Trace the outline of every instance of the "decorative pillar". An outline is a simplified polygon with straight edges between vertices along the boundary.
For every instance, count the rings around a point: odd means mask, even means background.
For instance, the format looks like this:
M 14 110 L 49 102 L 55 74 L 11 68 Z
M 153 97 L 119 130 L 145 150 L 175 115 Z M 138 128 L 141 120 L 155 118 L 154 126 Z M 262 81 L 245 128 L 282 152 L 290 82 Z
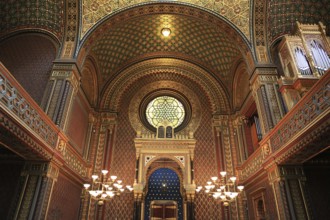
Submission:
M 25 164 L 25 165 L 21 174 L 20 185 L 20 197 L 15 201 L 16 206 L 16 210 L 13 216 L 9 217 L 12 219 L 34 219 L 39 220 L 46 219 L 49 204 L 50 200 L 50 196 L 52 192 L 54 184 L 56 181 L 58 176 L 59 170 L 58 166 L 51 162 L 29 162 Z
M 110 172 L 111 157 L 113 146 L 112 142 L 116 123 L 117 113 L 101 113 L 99 116 L 99 120 L 96 119 L 96 116 L 90 116 L 90 125 L 95 125 L 90 127 L 91 131 L 95 137 L 94 139 L 96 143 L 93 142 L 91 143 L 96 145 L 95 150 L 88 153 L 92 155 L 88 158 L 92 158 L 95 160 L 90 162 L 93 164 L 90 170 L 90 174 L 97 173 L 95 174 L 101 173 L 101 169 L 106 169 Z M 93 219 L 102 218 L 104 206 L 100 207 L 96 204 L 92 203 L 94 202 L 88 193 L 83 194 L 84 203 L 82 209 L 82 219 Z
M 252 91 L 253 96 L 256 103 L 258 114 L 260 121 L 262 133 L 264 135 L 266 134 L 280 121 L 284 114 L 284 110 L 281 99 L 278 92 L 277 73 L 276 68 L 256 68 L 251 79 Z
M 227 115 L 213 115 L 213 127 L 215 128 L 216 136 L 216 143 L 218 150 L 218 159 L 217 157 L 218 169 L 219 169 L 219 165 L 221 170 L 219 170 L 217 175 L 219 176 L 219 172 L 225 170 L 229 175 L 233 175 L 237 177 L 235 167 L 237 164 L 237 156 L 236 158 L 237 152 L 235 146 L 233 134 L 234 133 L 232 121 L 233 121 L 231 117 Z M 235 219 L 239 219 L 239 213 L 237 203 L 232 202 L 229 207 L 222 209 L 224 213 L 222 214 L 227 217 L 233 220 Z
M 117 115 L 116 113 L 102 113 L 100 117 L 101 117 L 101 122 L 98 139 L 98 144 L 95 157 L 94 166 L 94 173 L 100 173 L 104 166 L 105 166 L 106 158 L 104 155 L 106 154 L 109 141 L 109 137 L 113 136 L 112 131 L 114 126 L 116 125 Z
M 286 166 L 277 166 L 275 165 L 269 169 L 268 177 L 273 189 L 274 197 L 275 198 L 278 217 L 278 219 L 312 219 L 311 215 L 311 210 L 309 210 L 309 206 L 308 202 L 309 200 L 306 195 L 306 185 L 305 187 L 306 178 L 302 166 L 294 166 L 290 165 Z
M 186 203 L 187 211 L 186 215 L 187 213 L 187 218 L 185 219 L 190 220 L 195 220 L 194 209 L 194 207 L 195 203 L 194 205 L 195 191 L 194 193 L 190 193 L 188 194 L 187 192 L 186 197 Z
M 224 161 L 220 164 L 221 168 L 217 171 L 219 172 L 225 169 L 227 173 L 230 174 L 234 175 L 233 158 L 233 151 L 237 152 L 232 147 L 230 133 L 230 120 L 229 116 L 225 115 L 214 115 L 213 118 L 213 127 L 215 128 L 216 132 L 217 139 L 219 139 L 215 141 L 218 142 L 219 154 L 217 160 L 220 161 Z
M 144 214 L 144 210 L 143 193 L 144 185 L 142 182 L 143 176 L 142 178 L 143 172 L 143 161 L 141 151 L 142 146 L 141 143 L 135 143 L 136 151 L 136 167 L 135 178 L 133 186 L 134 194 L 134 207 L 133 220 L 139 220 L 143 219 Z M 138 136 L 142 134 L 138 132 Z
M 66 127 L 69 117 L 68 118 L 72 104 L 72 101 L 76 94 L 77 93 L 80 81 L 80 74 L 77 67 L 74 63 L 55 63 L 53 67 L 52 73 L 45 92 L 41 105 L 43 109 L 54 122 L 57 125 L 64 131 L 66 131 Z
M 142 196 L 141 196 L 138 194 L 134 194 L 134 207 L 133 220 L 141 220 L 141 216 L 142 204 Z
M 139 220 L 141 219 L 142 201 L 142 195 L 143 195 L 141 191 L 141 187 L 138 187 L 137 182 L 138 182 L 139 174 L 140 158 L 138 153 L 136 156 L 136 157 L 135 178 L 134 183 L 133 189 L 134 187 L 134 203 L 133 216 L 133 220 Z M 142 188 L 143 189 L 143 186 Z
M 142 208 L 143 191 L 143 185 L 140 183 L 134 183 L 133 187 L 134 191 L 134 207 L 133 220 L 140 220 L 144 217 L 142 217 L 142 213 L 143 207 Z
M 233 121 L 234 137 L 234 141 L 237 148 L 237 155 L 238 165 L 239 165 L 245 161 L 248 157 L 249 156 L 248 153 L 247 148 L 246 137 L 244 127 L 245 122 L 246 118 L 245 116 L 237 116 Z

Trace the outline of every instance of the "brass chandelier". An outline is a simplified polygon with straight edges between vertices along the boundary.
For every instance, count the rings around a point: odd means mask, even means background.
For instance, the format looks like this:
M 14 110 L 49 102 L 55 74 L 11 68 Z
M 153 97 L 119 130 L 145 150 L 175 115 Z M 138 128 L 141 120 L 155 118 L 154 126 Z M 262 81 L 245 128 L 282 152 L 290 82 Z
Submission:
M 122 185 L 122 180 L 117 180 L 117 176 L 113 175 L 106 175 L 108 174 L 108 170 L 102 170 L 101 173 L 100 178 L 97 174 L 92 175 L 92 184 L 87 183 L 85 184 L 84 185 L 85 190 L 90 194 L 93 199 L 97 200 L 97 204 L 99 205 L 103 205 L 104 201 L 112 199 L 115 196 L 119 196 L 120 194 L 125 192 L 125 188 L 129 191 L 127 192 L 131 192 L 133 191 L 133 187 L 129 185 L 126 186 Z
M 211 177 L 212 181 L 208 181 L 206 186 L 205 184 L 205 193 L 208 194 L 216 199 L 218 199 L 222 202 L 224 206 L 229 206 L 230 202 L 234 201 L 239 194 L 243 191 L 244 187 L 244 186 L 240 185 L 236 186 L 236 180 L 237 178 L 235 176 L 227 177 L 227 172 L 223 170 L 220 174 L 221 178 L 215 177 L 217 176 Z M 203 186 L 198 186 L 196 190 L 197 193 L 201 191 L 203 188 Z

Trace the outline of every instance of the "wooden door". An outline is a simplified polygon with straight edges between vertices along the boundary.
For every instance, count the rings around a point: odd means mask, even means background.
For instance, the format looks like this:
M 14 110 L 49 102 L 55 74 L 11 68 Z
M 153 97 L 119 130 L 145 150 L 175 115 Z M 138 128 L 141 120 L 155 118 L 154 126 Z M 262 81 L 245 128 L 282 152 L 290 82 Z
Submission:
M 178 209 L 177 204 L 175 201 L 165 200 L 155 200 L 151 202 L 150 209 L 150 220 L 177 220 L 177 215 Z

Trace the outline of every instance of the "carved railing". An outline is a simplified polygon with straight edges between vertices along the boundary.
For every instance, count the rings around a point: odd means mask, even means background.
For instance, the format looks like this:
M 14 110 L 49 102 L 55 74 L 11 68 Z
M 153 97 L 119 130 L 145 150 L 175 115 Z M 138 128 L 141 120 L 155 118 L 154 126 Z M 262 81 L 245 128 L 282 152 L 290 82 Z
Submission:
M 302 98 L 281 120 L 260 142 L 260 146 L 238 169 L 240 175 L 240 181 L 245 181 L 262 169 L 266 160 L 275 155 L 290 143 L 293 143 L 297 138 L 299 133 L 306 131 L 310 126 L 314 125 L 316 121 L 320 121 L 326 115 L 330 114 L 330 71 L 328 71 Z
M 43 146 L 44 150 L 55 156 L 61 158 L 53 158 L 56 159 L 64 160 L 66 165 L 77 174 L 83 177 L 87 176 L 88 167 L 87 163 L 68 143 L 68 139 L 63 133 L 23 88 L 3 65 L 0 61 L 0 111 L 9 116 L 13 119 L 14 123 L 23 127 L 29 132 L 29 136 L 34 137 L 34 138 L 43 142 Z M 40 152 L 40 149 L 34 149 L 35 145 L 32 143 L 26 143 L 34 151 Z M 43 158 L 46 160 L 50 158 Z
M 57 136 L 58 130 L 49 118 L 45 114 L 38 105 L 34 102 L 30 96 L 20 85 L 3 65 L 4 64 L 0 63 L 0 99 L 1 107 L 20 122 L 24 124 L 24 126 L 30 128 L 40 139 L 44 141 L 53 148 L 55 148 L 57 143 Z
M 292 109 L 287 114 L 277 125 L 269 134 L 270 143 L 272 152 L 274 152 L 278 150 L 288 142 L 300 131 L 307 128 L 315 119 L 327 110 L 329 110 L 330 104 L 330 75 L 328 70 L 328 74 L 324 75 Z

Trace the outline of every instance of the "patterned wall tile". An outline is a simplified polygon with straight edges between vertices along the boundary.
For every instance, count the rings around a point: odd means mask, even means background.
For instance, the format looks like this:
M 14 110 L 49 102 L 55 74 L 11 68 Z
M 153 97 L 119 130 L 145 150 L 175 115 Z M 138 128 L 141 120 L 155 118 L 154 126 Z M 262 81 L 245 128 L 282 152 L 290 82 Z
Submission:
M 69 179 L 62 174 L 59 174 L 58 179 L 55 183 L 49 207 L 47 219 L 51 220 L 66 219 L 78 219 L 79 213 L 78 211 L 79 209 L 81 192 L 82 188 L 80 185 L 76 185 L 72 183 Z
M 53 33 L 60 39 L 62 38 L 64 31 L 64 0 L 12 0 L 10 1 L 0 1 L 0 36 L 8 31 L 11 31 L 23 28 L 39 28 L 47 30 Z
M 33 35 L 20 35 L 16 37 L 10 38 L 0 43 L 0 60 L 17 80 L 31 96 L 36 102 L 40 104 L 51 72 L 54 60 L 56 56 L 56 49 L 53 43 L 48 39 L 41 36 Z

